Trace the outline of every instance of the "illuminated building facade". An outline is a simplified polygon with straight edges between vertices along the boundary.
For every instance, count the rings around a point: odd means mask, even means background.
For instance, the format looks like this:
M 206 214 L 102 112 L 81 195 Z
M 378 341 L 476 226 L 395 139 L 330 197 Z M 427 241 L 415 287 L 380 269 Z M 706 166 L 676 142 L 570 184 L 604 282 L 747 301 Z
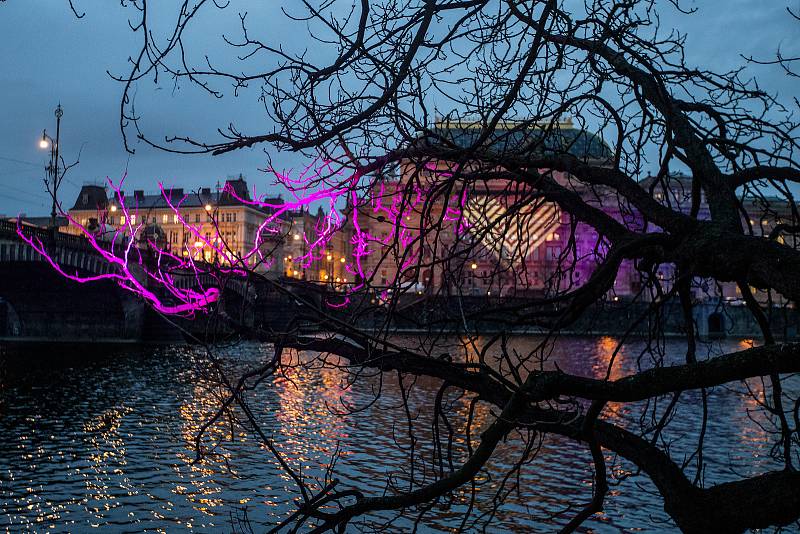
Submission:
M 84 185 L 73 206 L 68 212 L 71 220 L 66 232 L 78 235 L 84 233 L 75 223 L 91 231 L 111 232 L 115 229 L 123 229 L 128 225 L 146 224 L 146 235 L 174 254 L 191 257 L 197 260 L 215 261 L 215 252 L 187 230 L 186 226 L 191 225 L 198 228 L 198 233 L 210 243 L 219 238 L 234 257 L 241 257 L 254 241 L 267 212 L 265 208 L 254 206 L 241 201 L 250 199 L 246 181 L 241 177 L 226 180 L 225 187 L 202 188 L 198 191 L 188 192 L 178 188 L 166 191 L 170 203 L 161 192 L 152 195 L 136 189 L 131 196 L 123 194 L 123 201 L 129 212 L 130 222 L 119 208 L 120 198 L 108 197 L 106 188 L 96 185 Z M 261 247 L 265 261 L 253 255 L 248 261 L 257 271 L 265 272 L 278 276 L 284 272 L 282 235 L 264 234 Z M 273 203 L 279 204 L 281 199 L 273 199 Z
M 454 293 L 470 295 L 515 295 L 538 294 L 554 290 L 568 290 L 585 284 L 599 265 L 608 246 L 590 225 L 572 219 L 554 204 L 538 200 L 531 191 L 505 180 L 484 180 L 467 192 L 452 192 L 448 198 L 441 196 L 429 203 L 430 191 L 408 191 L 408 184 L 436 183 L 435 176 L 456 172 L 451 161 L 430 162 L 421 168 L 412 161 L 401 167 L 399 179 L 384 179 L 377 182 L 368 203 L 359 207 L 357 221 L 374 243 L 372 252 L 363 258 L 364 270 L 374 288 L 400 287 L 421 293 Z M 564 121 L 547 134 L 538 129 L 516 130 L 512 123 L 498 128 L 497 139 L 489 142 L 499 145 L 498 152 L 520 146 L 537 146 L 540 153 L 567 152 L 584 161 L 602 165 L 612 154 L 600 137 L 574 127 L 572 121 Z M 600 186 L 590 187 L 564 172 L 551 172 L 554 180 L 580 195 L 583 200 L 636 231 L 644 227 L 641 216 L 622 202 L 614 190 Z M 743 211 L 750 214 L 767 214 L 742 220 L 745 231 L 757 236 L 768 236 L 778 224 L 792 221 L 791 205 L 783 198 L 743 198 Z M 652 189 L 655 200 L 688 214 L 691 206 L 692 177 L 672 174 L 665 183 L 653 184 L 653 177 L 640 182 L 644 190 Z M 640 273 L 631 260 L 624 260 L 607 298 L 615 300 L 637 296 L 646 301 L 652 298 Z M 694 299 L 719 298 L 741 303 L 741 292 L 735 283 L 718 283 L 696 279 L 691 286 Z M 437 124 L 438 133 L 458 146 L 469 147 L 481 131 L 479 125 L 456 123 Z M 664 293 L 672 289 L 676 274 L 673 265 L 663 264 L 654 271 Z M 768 295 L 751 288 L 759 302 L 784 303 L 780 295 Z M 703 195 L 696 217 L 704 221 L 711 217 Z M 774 237 L 797 248 L 800 243 L 796 235 L 789 233 Z M 500 217 L 511 205 L 517 210 L 512 217 Z M 425 228 L 430 233 L 420 238 Z
M 284 214 L 287 230 L 283 246 L 285 276 L 323 284 L 339 289 L 354 282 L 354 277 L 347 271 L 346 266 L 351 260 L 352 247 L 350 241 L 352 234 L 350 225 L 346 225 L 331 234 L 322 250 L 310 251 L 310 244 L 317 241 L 327 223 L 323 210 L 320 206 L 315 213 L 306 208 L 288 211 Z
M 381 249 L 364 257 L 364 272 L 372 275 L 372 286 L 385 287 L 397 284 L 421 292 L 455 292 L 472 295 L 520 295 L 543 292 L 547 288 L 563 288 L 583 283 L 594 268 L 597 237 L 586 227 L 580 227 L 581 238 L 576 252 L 567 257 L 567 244 L 570 237 L 570 218 L 553 203 L 541 201 L 531 188 L 504 180 L 485 180 L 467 190 L 436 196 L 434 202 L 419 202 L 420 198 L 431 198 L 431 191 L 408 191 L 408 184 L 436 184 L 436 178 L 457 171 L 451 161 L 428 162 L 422 169 L 412 161 L 400 167 L 400 179 L 386 179 L 377 183 L 369 203 L 359 207 L 357 222 Z M 542 154 L 566 151 L 584 160 L 605 161 L 611 152 L 600 138 L 575 127 L 571 121 L 565 119 L 550 133 L 538 128 L 520 129 L 517 124 L 506 123 L 490 138 L 489 145 L 500 153 L 521 146 L 532 146 Z M 448 122 L 435 125 L 438 134 L 457 146 L 470 147 L 482 130 L 478 124 Z M 621 275 L 619 291 L 630 291 L 630 281 Z M 570 179 L 565 173 L 552 172 L 555 181 L 565 183 Z M 434 227 L 438 230 L 419 238 L 425 230 Z M 512 217 L 502 217 L 506 210 L 514 208 Z M 568 273 L 563 273 L 565 264 L 571 264 Z
M 129 222 L 118 207 L 120 199 L 99 185 L 85 185 L 69 212 L 71 219 L 67 232 L 82 234 L 75 222 L 95 233 L 124 229 L 129 224 L 146 226 L 145 235 L 176 255 L 209 261 L 219 260 L 213 248 L 204 243 L 220 238 L 235 257 L 243 257 L 258 241 L 261 258 L 251 255 L 248 264 L 258 271 L 324 285 L 339 291 L 366 286 L 377 291 L 398 289 L 421 294 L 445 294 L 514 296 L 537 295 L 573 289 L 586 283 L 602 261 L 607 245 L 592 227 L 573 220 L 555 204 L 540 199 L 533 188 L 505 180 L 481 180 L 467 190 L 436 193 L 435 186 L 448 181 L 439 178 L 455 170 L 447 161 L 430 162 L 423 166 L 409 161 L 399 167 L 400 178 L 380 178 L 356 208 L 347 203 L 335 216 L 301 202 L 289 208 L 280 198 L 251 201 L 244 178 L 228 179 L 224 185 L 188 193 L 176 188 L 165 195 L 134 191 L 133 196 L 123 196 Z M 566 151 L 581 159 L 603 164 L 611 153 L 601 139 L 565 121 L 547 135 L 537 129 L 521 131 L 507 124 L 508 139 L 500 128 L 497 143 L 540 144 L 541 153 Z M 641 217 L 621 203 L 613 189 L 589 187 L 563 172 L 552 172 L 552 178 L 634 231 L 642 226 Z M 748 213 L 763 213 L 764 201 L 771 206 L 764 217 L 742 221 L 757 235 L 768 236 L 779 223 L 792 220 L 790 207 L 784 199 L 745 199 L 743 206 Z M 650 177 L 641 183 L 658 201 L 688 213 L 691 200 L 691 177 L 673 176 L 664 184 L 654 184 Z M 608 297 L 615 300 L 639 295 L 647 285 L 631 261 L 623 261 Z M 693 289 L 695 298 L 718 297 L 733 300 L 742 298 L 738 287 L 731 283 L 714 284 L 695 279 Z M 456 144 L 468 147 L 480 130 L 470 124 L 437 124 L 438 129 Z M 672 265 L 661 265 L 655 273 L 665 293 L 671 290 L 676 276 Z M 264 221 L 274 216 L 277 224 L 257 238 Z M 702 198 L 697 218 L 709 219 L 708 207 Z M 779 240 L 797 239 L 789 234 L 775 237 Z M 515 210 L 511 217 L 502 217 L 509 208 Z M 769 296 L 755 292 L 765 302 Z

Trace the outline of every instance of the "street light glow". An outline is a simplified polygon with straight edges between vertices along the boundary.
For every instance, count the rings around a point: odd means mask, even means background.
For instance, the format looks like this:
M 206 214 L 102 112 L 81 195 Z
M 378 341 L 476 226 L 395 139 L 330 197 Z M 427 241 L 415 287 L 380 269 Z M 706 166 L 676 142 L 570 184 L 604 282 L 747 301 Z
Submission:
M 42 138 L 39 142 L 39 147 L 42 149 L 46 149 L 50 146 L 48 141 L 44 138 Z
M 210 212 L 212 210 L 212 206 L 210 204 L 206 204 L 205 206 L 205 210 L 208 212 Z

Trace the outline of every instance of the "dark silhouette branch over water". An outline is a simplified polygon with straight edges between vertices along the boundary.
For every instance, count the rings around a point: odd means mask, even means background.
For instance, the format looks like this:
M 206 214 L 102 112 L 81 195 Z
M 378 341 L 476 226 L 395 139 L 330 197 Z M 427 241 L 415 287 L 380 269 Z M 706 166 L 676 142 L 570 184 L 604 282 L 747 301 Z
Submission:
M 792 524 L 799 520 L 800 402 L 795 374 L 800 372 L 800 347 L 774 328 L 776 318 L 793 314 L 800 294 L 799 214 L 794 195 L 800 176 L 796 99 L 769 94 L 743 69 L 721 72 L 687 64 L 684 35 L 660 24 L 659 12 L 684 9 L 678 0 L 590 1 L 582 5 L 559 1 L 427 0 L 299 3 L 274 14 L 297 26 L 297 43 L 279 43 L 253 26 L 235 3 L 183 2 L 171 30 L 158 34 L 148 0 L 123 2 L 131 11 L 131 27 L 141 46 L 122 75 L 121 131 L 129 150 L 133 139 L 170 152 L 223 154 L 255 146 L 293 151 L 324 162 L 328 169 L 298 187 L 282 182 L 296 196 L 323 189 L 346 204 L 341 231 L 350 230 L 354 252 L 354 288 L 332 306 L 322 286 L 318 300 L 298 293 L 294 281 L 269 279 L 252 269 L 250 276 L 293 301 L 300 311 L 286 327 L 251 326 L 227 313 L 210 316 L 234 332 L 276 343 L 277 358 L 241 377 L 227 377 L 221 365 L 216 370 L 226 398 L 208 424 L 226 415 L 260 436 L 298 486 L 298 508 L 275 528 L 342 531 L 365 516 L 390 525 L 395 519 L 374 512 L 398 510 L 422 524 L 432 507 L 454 502 L 459 491 L 470 494 L 460 529 L 491 523 L 509 490 L 536 492 L 513 481 L 550 435 L 565 436 L 584 452 L 594 472 L 592 498 L 554 520 L 565 531 L 574 531 L 604 507 L 613 478 L 605 451 L 621 456 L 653 480 L 673 521 L 685 532 L 730 532 Z M 384 495 L 337 482 L 333 457 L 329 471 L 313 481 L 280 456 L 252 417 L 245 392 L 293 365 L 337 367 L 355 380 L 399 380 L 408 433 L 396 442 L 410 456 L 407 472 L 388 478 Z M 215 138 L 197 138 L 169 125 L 161 138 L 144 135 L 147 114 L 134 107 L 133 93 L 144 78 L 197 86 L 221 102 L 253 97 L 264 104 L 265 130 L 246 134 L 233 124 L 221 126 Z M 709 390 L 718 386 L 747 388 L 758 413 L 757 422 L 773 442 L 772 469 L 706 487 L 704 472 Z M 583 329 L 618 300 L 616 286 L 634 276 L 638 282 L 623 306 L 646 311 L 628 321 L 605 370 L 592 378 L 555 369 L 549 355 L 560 333 Z M 695 309 L 704 299 L 725 297 L 725 287 L 735 293 L 762 330 L 763 346 L 707 357 L 699 353 Z M 492 513 L 471 516 L 478 491 L 476 482 L 506 438 L 519 434 L 527 445 L 492 499 Z M 703 424 L 692 453 L 683 459 L 670 456 L 670 424 L 688 409 L 680 403 L 694 389 L 700 394 Z M 524 230 L 549 205 L 558 213 L 558 227 L 546 237 L 560 246 L 545 249 L 558 267 L 548 272 L 529 272 L 530 244 L 542 237 Z M 188 36 L 199 13 L 237 17 L 241 32 L 223 37 L 219 50 L 197 50 Z M 440 382 L 439 395 L 427 401 L 430 430 L 426 444 L 408 404 L 416 379 Z M 680 303 L 687 353 L 666 354 L 664 317 L 670 301 Z M 642 331 L 649 337 L 632 376 L 619 377 L 617 355 Z M 522 355 L 509 346 L 509 337 L 523 327 L 540 327 L 546 336 L 534 349 Z M 402 322 L 425 332 L 415 347 L 396 340 L 394 327 Z M 441 354 L 436 343 L 454 332 L 463 335 L 463 355 Z M 410 299 L 450 303 L 415 316 Z M 387 233 L 377 248 L 362 227 L 381 223 Z M 489 198 L 478 217 L 468 222 L 468 199 Z M 456 392 L 470 401 L 468 412 L 457 411 L 447 399 Z M 796 77 L 796 60 L 779 55 L 774 62 Z M 631 412 L 621 416 L 612 405 L 622 404 Z M 475 417 L 480 406 L 489 414 L 480 422 Z M 319 354 L 309 360 L 293 358 L 299 353 Z M 310 326 L 327 335 L 307 336 Z

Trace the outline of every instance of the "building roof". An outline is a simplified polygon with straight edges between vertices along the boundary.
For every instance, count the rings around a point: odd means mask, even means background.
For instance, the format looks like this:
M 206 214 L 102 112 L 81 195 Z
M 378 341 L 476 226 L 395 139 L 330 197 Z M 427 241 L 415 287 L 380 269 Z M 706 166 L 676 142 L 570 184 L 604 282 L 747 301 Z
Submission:
M 226 187 L 219 191 L 208 188 L 203 188 L 193 191 L 187 191 L 182 188 L 165 189 L 170 201 L 174 205 L 181 201 L 180 208 L 196 208 L 211 204 L 215 206 L 239 206 L 248 205 L 237 199 L 251 200 L 246 181 L 241 177 L 226 180 Z M 72 210 L 96 210 L 103 209 L 110 203 L 116 202 L 115 194 L 111 197 L 107 197 L 107 191 L 104 187 L 95 185 L 84 185 L 77 198 Z M 122 192 L 127 208 L 140 210 L 169 209 L 169 204 L 161 193 L 146 193 L 142 190 L 134 190 L 132 195 Z M 275 198 L 262 199 L 267 203 L 274 204 L 283 204 L 283 200 L 279 197 Z M 249 206 L 260 211 L 270 211 L 256 206 Z M 230 188 L 234 194 L 229 193 Z
M 493 131 L 484 145 L 489 151 L 501 156 L 506 155 L 545 157 L 562 154 L 570 154 L 582 160 L 608 160 L 613 153 L 606 143 L 597 135 L 582 129 L 574 127 L 571 119 L 555 123 L 550 128 L 550 123 L 501 122 Z M 481 122 L 440 121 L 434 125 L 435 136 L 429 140 L 434 143 L 449 142 L 461 148 L 470 148 L 484 132 Z
M 659 201 L 664 196 L 664 202 L 672 201 L 683 211 L 688 211 L 691 203 L 693 176 L 682 173 L 671 173 L 656 184 L 657 176 L 647 176 L 638 182 L 643 189 L 649 191 L 652 187 L 656 192 L 656 197 Z M 768 206 L 774 213 L 791 218 L 792 210 L 791 204 L 786 198 L 775 195 L 773 190 L 766 189 L 760 192 L 758 197 L 751 190 L 740 198 L 743 207 L 749 214 L 751 210 L 760 210 Z M 701 189 L 701 209 L 707 209 L 705 194 Z
M 82 186 L 81 190 L 71 210 L 102 210 L 107 206 L 108 201 L 105 187 L 98 185 L 91 185 L 87 184 Z

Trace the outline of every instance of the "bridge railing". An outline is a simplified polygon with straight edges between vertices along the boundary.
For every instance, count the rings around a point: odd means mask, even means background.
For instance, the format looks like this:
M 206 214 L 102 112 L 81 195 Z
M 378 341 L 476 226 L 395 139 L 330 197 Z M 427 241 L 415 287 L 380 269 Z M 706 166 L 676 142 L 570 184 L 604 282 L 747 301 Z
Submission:
M 85 249 L 87 250 L 93 248 L 85 238 L 81 236 L 59 232 L 54 232 L 56 244 L 73 248 Z M 17 223 L 6 219 L 0 220 L 0 237 L 18 240 L 20 239 L 17 233 Z M 23 230 L 26 235 L 33 235 L 37 237 L 45 243 L 51 238 L 51 231 L 48 229 L 23 224 Z
M 109 264 L 104 268 L 98 266 L 104 262 L 97 250 L 84 236 L 57 232 L 52 233 L 50 229 L 27 225 L 23 225 L 23 231 L 25 235 L 38 237 L 52 255 L 56 262 L 79 267 L 87 263 L 84 258 L 93 258 L 95 263 L 97 272 L 106 272 L 113 267 Z M 197 270 L 188 269 L 184 271 L 179 270 L 171 271 L 170 274 L 178 286 L 185 288 L 193 287 L 199 284 L 210 285 L 216 285 L 216 280 L 209 274 L 214 271 L 214 266 L 202 261 L 196 261 Z M 0 240 L 7 240 L 17 242 L 24 248 L 29 248 L 17 233 L 17 222 L 5 219 L 0 219 Z M 158 257 L 156 253 L 147 246 L 138 246 L 137 248 L 147 266 L 152 269 L 156 268 Z M 224 285 L 242 294 L 246 293 L 247 281 L 226 280 Z M 127 243 L 115 243 L 114 248 L 114 253 L 121 257 L 124 253 Z M 98 243 L 104 248 L 110 249 L 111 244 L 107 241 Z M 31 249 L 29 253 L 20 257 L 29 261 L 34 258 L 30 255 Z M 77 256 L 70 252 L 78 252 Z M 148 283 L 153 282 L 148 278 Z

